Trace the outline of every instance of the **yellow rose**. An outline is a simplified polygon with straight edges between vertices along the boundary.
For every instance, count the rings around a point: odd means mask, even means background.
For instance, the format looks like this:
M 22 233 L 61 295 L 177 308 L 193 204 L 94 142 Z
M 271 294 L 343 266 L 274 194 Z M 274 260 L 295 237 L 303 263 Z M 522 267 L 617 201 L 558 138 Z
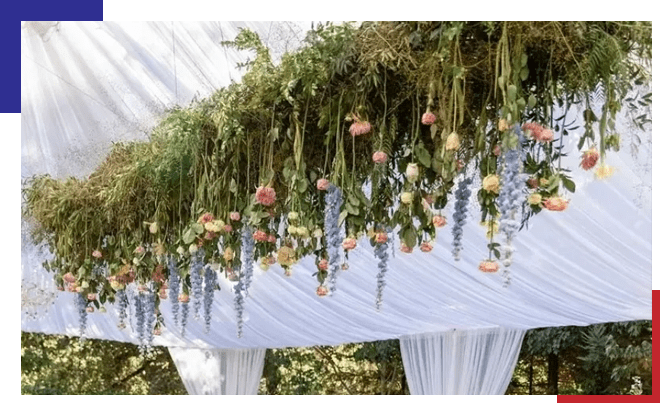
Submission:
M 500 119 L 498 123 L 498 130 L 501 131 L 506 131 L 509 129 L 509 125 L 507 121 L 504 119 Z
M 498 193 L 499 191 L 499 177 L 496 175 L 491 174 L 491 175 L 486 176 L 483 180 L 482 185 L 483 189 L 489 192 L 494 193 Z
M 289 266 L 295 263 L 295 251 L 291 248 L 286 246 L 282 246 L 277 253 L 277 260 L 280 265 L 285 266 Z
M 405 192 L 401 194 L 401 202 L 405 204 L 411 204 L 413 200 L 413 194 L 410 192 Z
M 150 233 L 154 234 L 158 232 L 159 228 L 159 227 L 157 222 L 154 222 L 150 224 L 149 229 Z
M 533 193 L 528 196 L 528 203 L 531 205 L 537 205 L 541 203 L 542 202 L 542 198 L 541 194 L 537 193 Z
M 294 221 L 298 220 L 299 216 L 300 215 L 296 212 L 289 212 L 288 214 L 288 218 L 290 221 Z
M 224 252 L 223 256 L 226 261 L 228 262 L 232 261 L 235 255 L 233 249 L 229 247 L 227 247 Z
M 460 140 L 458 134 L 454 132 L 452 132 L 448 137 L 446 141 L 446 150 L 450 151 L 451 150 L 458 150 L 458 149 L 460 145 Z

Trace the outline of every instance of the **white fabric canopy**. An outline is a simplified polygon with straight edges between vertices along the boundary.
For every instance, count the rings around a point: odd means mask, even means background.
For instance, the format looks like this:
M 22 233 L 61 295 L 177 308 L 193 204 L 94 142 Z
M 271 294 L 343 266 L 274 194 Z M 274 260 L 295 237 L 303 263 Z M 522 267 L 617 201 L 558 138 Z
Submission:
M 170 347 L 169 351 L 188 393 L 192 395 L 257 395 L 263 368 L 266 349 L 208 349 L 204 350 L 189 348 Z
M 402 337 L 400 341 L 402 358 L 409 387 L 411 394 L 424 395 L 441 395 L 474 394 L 489 395 L 504 394 L 509 383 L 517 362 L 525 331 L 520 329 L 511 329 L 496 328 L 479 330 L 459 331 L 454 330 L 442 333 L 422 334 Z
M 518 329 L 643 319 L 651 319 L 651 132 L 641 133 L 641 145 L 636 155 L 631 152 L 630 128 L 620 127 L 623 138 L 622 152 L 608 154 L 607 163 L 617 168 L 614 176 L 606 181 L 594 181 L 592 174 L 579 171 L 575 144 L 568 145 L 569 156 L 561 162 L 573 169 L 578 189 L 565 213 L 544 212 L 533 218 L 529 228 L 516 235 L 511 286 L 504 289 L 501 275 L 487 275 L 476 270 L 480 260 L 487 257 L 485 230 L 477 222 L 480 214 L 475 201 L 464 234 L 462 260 L 456 263 L 451 256 L 451 221 L 439 233 L 433 253 L 398 254 L 390 261 L 381 313 L 375 310 L 377 263 L 371 246 L 363 240 L 349 258 L 350 269 L 339 274 L 335 296 L 317 298 L 314 259 L 302 259 L 288 279 L 277 265 L 265 272 L 255 266 L 255 274 L 245 306 L 247 318 L 242 338 L 237 338 L 230 282 L 221 279 L 222 290 L 216 292 L 211 331 L 206 335 L 203 324 L 191 320 L 183 338 L 173 324 L 169 300 L 160 305 L 167 328 L 153 343 L 163 346 L 217 349 L 328 345 L 403 337 L 423 333 L 500 327 Z M 24 25 L 22 35 L 22 177 L 48 172 L 57 177 L 89 175 L 115 141 L 143 139 L 165 109 L 176 104 L 185 105 L 195 96 L 203 97 L 240 76 L 234 65 L 249 55 L 221 47 L 219 41 L 233 39 L 239 23 L 63 23 L 58 24 Z M 22 316 L 23 331 L 78 335 L 78 320 L 71 293 L 59 293 L 47 316 L 38 322 Z M 111 308 L 107 313 L 89 314 L 87 335 L 93 338 L 138 342 L 130 330 L 117 329 L 117 313 Z M 22 268 L 23 279 L 43 282 L 42 257 L 24 241 Z M 277 31 L 270 23 L 248 24 L 264 38 Z M 450 218 L 454 208 L 451 202 L 444 214 Z

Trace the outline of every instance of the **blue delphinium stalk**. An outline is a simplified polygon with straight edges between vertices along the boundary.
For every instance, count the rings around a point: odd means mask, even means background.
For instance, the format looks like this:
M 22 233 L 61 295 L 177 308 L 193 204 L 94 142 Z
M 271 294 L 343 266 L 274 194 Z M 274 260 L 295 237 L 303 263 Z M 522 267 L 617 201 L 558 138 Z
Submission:
M 217 275 L 215 271 L 211 266 L 212 265 L 207 265 L 205 270 L 204 283 L 204 308 L 205 330 L 206 334 L 210 331 L 212 306 L 214 298 L 214 292 L 216 287 L 217 281 Z
M 452 243 L 453 247 L 453 256 L 456 261 L 460 260 L 460 251 L 463 249 L 462 244 L 463 227 L 467 220 L 468 207 L 471 191 L 469 188 L 472 182 L 472 177 L 464 177 L 459 183 L 455 195 L 455 210 L 453 214 L 454 221 L 454 225 L 452 229 L 453 239 Z
M 501 248 L 504 254 L 502 263 L 505 268 L 503 272 L 505 279 L 505 286 L 510 285 L 510 272 L 508 268 L 511 264 L 513 251 L 512 241 L 520 225 L 519 221 L 516 217 L 516 212 L 523 202 L 524 196 L 523 192 L 525 180 L 524 176 L 521 172 L 522 164 L 522 149 L 521 145 L 524 138 L 521 129 L 519 125 L 515 125 L 513 129 L 519 140 L 516 148 L 507 150 L 504 156 L 504 165 L 501 190 L 497 199 L 501 215 L 500 222 L 500 231 L 505 235 L 505 245 Z
M 156 316 L 155 309 L 155 295 L 150 286 L 148 290 L 141 293 L 142 305 L 144 313 L 144 335 L 145 341 L 147 346 L 151 346 L 153 341 L 153 330 L 155 322 Z
M 324 222 L 324 229 L 326 237 L 328 257 L 328 262 L 329 268 L 328 275 L 325 282 L 330 294 L 334 293 L 336 286 L 336 281 L 340 268 L 340 250 L 342 242 L 339 226 L 339 217 L 343 201 L 342 190 L 331 184 L 326 192 L 325 199 Z
M 180 319 L 181 323 L 181 337 L 185 336 L 185 328 L 186 328 L 189 311 L 189 302 L 182 302 L 181 305 L 181 315 Z
M 118 304 L 118 309 L 119 323 L 118 328 L 123 329 L 126 327 L 127 311 L 129 301 L 127 297 L 125 289 L 121 289 L 116 292 L 116 300 Z
M 138 339 L 140 345 L 143 344 L 144 338 L 144 331 L 145 315 L 143 307 L 141 295 L 142 291 L 137 291 L 134 295 L 134 303 L 136 319 L 136 330 Z
M 87 300 L 82 294 L 78 293 L 74 296 L 75 307 L 78 311 L 79 317 L 79 321 L 80 337 L 81 339 L 85 338 L 85 333 L 87 321 L 87 312 L 86 310 Z
M 202 305 L 203 293 L 203 265 L 204 253 L 202 249 L 200 249 L 191 256 L 190 271 L 190 276 L 193 298 L 193 318 L 196 320 L 200 318 L 200 309 Z
M 243 314 L 245 303 L 245 299 L 248 294 L 248 289 L 252 277 L 254 253 L 254 240 L 252 236 L 252 231 L 246 220 L 244 222 L 242 234 L 241 254 L 242 268 L 240 272 L 238 282 L 234 287 L 234 305 L 237 317 L 237 336 L 238 338 L 242 337 L 243 327 L 244 322 L 243 318 Z
M 391 229 L 389 228 L 387 229 L 388 237 L 388 241 L 384 243 L 377 244 L 374 250 L 374 255 L 379 260 L 378 264 L 379 272 L 377 276 L 376 308 L 379 312 L 382 305 L 383 293 L 384 288 L 386 284 L 385 279 L 385 275 L 388 267 L 387 262 L 389 257 L 388 252 L 389 245 L 387 245 L 392 243 L 392 238 Z
M 169 296 L 172 306 L 172 312 L 175 325 L 178 326 L 179 324 L 179 304 L 178 300 L 180 287 L 180 279 L 177 268 L 177 262 L 173 256 L 169 256 L 168 262 L 169 278 Z

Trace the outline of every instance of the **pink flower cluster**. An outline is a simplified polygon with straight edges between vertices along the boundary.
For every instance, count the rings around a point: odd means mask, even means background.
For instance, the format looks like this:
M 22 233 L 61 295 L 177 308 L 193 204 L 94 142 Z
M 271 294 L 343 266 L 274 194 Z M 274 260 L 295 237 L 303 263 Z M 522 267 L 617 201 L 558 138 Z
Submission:
M 63 280 L 68 283 L 74 283 L 76 280 L 74 275 L 70 272 L 68 273 L 67 273 L 63 276 Z
M 318 264 L 318 269 L 324 271 L 328 269 L 328 260 L 326 259 L 321 259 Z
M 258 230 L 253 233 L 253 239 L 257 241 L 266 242 L 268 241 L 269 237 L 269 236 L 266 232 L 259 230 Z
M 436 117 L 433 113 L 427 112 L 422 115 L 422 119 L 421 120 L 423 125 L 431 125 L 435 122 L 436 118 Z
M 387 233 L 383 232 L 379 232 L 375 234 L 375 242 L 381 244 L 386 243 L 388 239 Z
M 327 288 L 323 286 L 319 286 L 316 291 L 317 296 L 322 297 L 327 295 L 328 294 L 328 290 Z
M 481 262 L 479 266 L 479 270 L 486 273 L 494 273 L 498 271 L 499 270 L 499 266 L 497 262 L 495 261 L 489 260 L 485 260 Z
M 190 300 L 190 298 L 188 294 L 182 294 L 184 293 L 180 294 L 179 293 L 178 300 L 179 302 L 184 303 L 188 303 Z
M 347 238 L 343 240 L 342 245 L 345 250 L 350 250 L 355 249 L 356 245 L 357 247 L 357 242 L 355 238 Z
M 371 129 L 371 125 L 369 122 L 357 120 L 350 126 L 349 131 L 350 133 L 353 137 L 368 133 Z
M 529 133 L 529 135 L 539 142 L 546 143 L 551 142 L 554 138 L 554 134 L 552 130 L 547 128 L 542 125 L 535 122 L 530 123 L 526 123 L 521 126 L 523 130 Z
M 556 197 L 551 197 L 547 199 L 543 202 L 544 207 L 549 210 L 552 211 L 563 211 L 567 208 L 568 204 L 568 200 L 565 199 L 560 197 L 554 196 Z
M 317 180 L 317 189 L 323 191 L 327 190 L 329 187 L 330 183 L 327 179 L 323 178 Z
M 538 188 L 539 184 L 539 182 L 537 178 L 530 178 L 527 182 L 528 187 L 532 189 L 534 189 Z
M 92 252 L 92 256 L 95 258 L 100 258 L 102 257 L 102 253 L 98 250 L 95 250 Z
M 385 163 L 387 160 L 387 154 L 381 151 L 378 151 L 373 154 L 372 159 L 375 163 L 380 164 Z
M 400 251 L 404 253 L 408 253 L 408 254 L 413 252 L 413 248 L 408 246 L 404 244 L 403 243 L 400 247 Z
M 241 217 L 240 213 L 236 211 L 230 213 L 230 219 L 234 221 L 240 221 Z
M 274 188 L 261 186 L 256 191 L 256 202 L 265 206 L 270 206 L 275 202 L 276 198 L 276 194 Z
M 423 252 L 428 252 L 432 251 L 433 247 L 433 246 L 430 242 L 426 241 L 424 242 L 422 242 L 420 246 L 420 250 Z
M 215 219 L 212 213 L 206 213 L 201 216 L 200 217 L 198 220 L 199 223 L 206 224 L 206 223 L 214 221 Z
M 441 228 L 445 226 L 447 222 L 446 223 L 446 218 L 440 215 L 437 215 L 433 217 L 433 223 L 436 228 Z
M 593 168 L 597 163 L 599 159 L 599 152 L 595 148 L 591 148 L 582 154 L 582 160 L 580 164 L 580 167 L 585 170 L 589 170 Z

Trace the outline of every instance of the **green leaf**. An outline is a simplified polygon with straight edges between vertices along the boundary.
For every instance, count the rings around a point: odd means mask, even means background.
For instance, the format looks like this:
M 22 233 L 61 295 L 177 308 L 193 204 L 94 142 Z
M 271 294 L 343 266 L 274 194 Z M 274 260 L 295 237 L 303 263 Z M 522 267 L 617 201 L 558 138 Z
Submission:
M 189 244 L 193 242 L 195 239 L 195 235 L 192 231 L 192 229 L 189 229 L 185 231 L 183 235 L 183 241 L 185 244 Z
M 575 191 L 575 184 L 572 180 L 565 176 L 561 178 L 565 189 L 572 193 L 576 192 Z
M 198 235 L 202 234 L 204 232 L 204 228 L 202 224 L 200 223 L 194 223 L 193 225 L 192 223 L 191 229 Z
M 533 108 L 536 106 L 537 100 L 533 93 L 531 94 L 528 99 L 528 104 L 529 108 Z

